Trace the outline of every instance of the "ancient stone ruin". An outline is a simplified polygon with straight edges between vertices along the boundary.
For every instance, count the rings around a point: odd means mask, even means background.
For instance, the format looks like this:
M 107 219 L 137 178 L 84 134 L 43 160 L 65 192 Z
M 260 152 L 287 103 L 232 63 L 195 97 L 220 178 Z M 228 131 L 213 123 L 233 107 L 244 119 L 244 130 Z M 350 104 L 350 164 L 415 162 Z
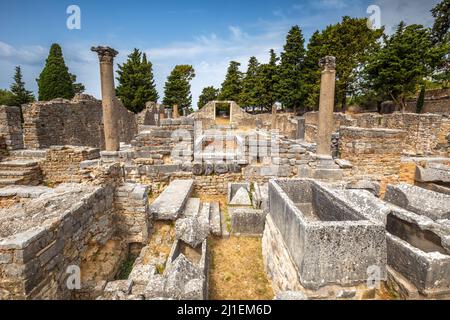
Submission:
M 233 101 L 212 101 L 190 115 L 176 106 L 171 114 L 165 114 L 162 106 L 150 102 L 140 114 L 129 113 L 115 96 L 113 76 L 113 60 L 117 52 L 110 47 L 93 47 L 100 60 L 102 102 L 86 95 L 78 95 L 72 100 L 60 99 L 23 105 L 23 123 L 18 107 L 0 106 L 0 299 L 91 299 L 122 300 L 183 299 L 195 300 L 222 299 L 449 299 L 450 292 L 450 105 L 446 105 L 447 112 L 418 114 L 412 113 L 333 113 L 336 60 L 331 56 L 320 61 L 323 68 L 319 110 L 300 117 L 272 109 L 271 113 L 251 115 Z M 229 105 L 228 120 L 216 112 L 217 104 Z

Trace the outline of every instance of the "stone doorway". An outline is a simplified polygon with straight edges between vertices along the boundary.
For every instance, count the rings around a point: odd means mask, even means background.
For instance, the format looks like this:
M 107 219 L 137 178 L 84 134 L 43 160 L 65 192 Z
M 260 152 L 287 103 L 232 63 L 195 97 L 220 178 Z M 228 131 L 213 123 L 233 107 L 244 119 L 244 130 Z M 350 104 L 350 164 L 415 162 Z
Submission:
M 214 109 L 215 123 L 218 125 L 229 125 L 231 121 L 231 102 L 227 101 L 217 101 L 215 102 L 214 103 Z

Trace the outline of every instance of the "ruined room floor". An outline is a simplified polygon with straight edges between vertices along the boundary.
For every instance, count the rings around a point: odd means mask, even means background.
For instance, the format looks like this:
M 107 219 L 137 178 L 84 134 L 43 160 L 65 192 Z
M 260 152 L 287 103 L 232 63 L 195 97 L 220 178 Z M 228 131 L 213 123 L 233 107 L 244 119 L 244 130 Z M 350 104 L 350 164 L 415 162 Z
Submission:
M 272 300 L 274 295 L 270 284 L 264 271 L 262 254 L 261 239 L 256 237 L 245 237 L 213 238 L 210 238 L 210 272 L 209 295 L 209 300 Z

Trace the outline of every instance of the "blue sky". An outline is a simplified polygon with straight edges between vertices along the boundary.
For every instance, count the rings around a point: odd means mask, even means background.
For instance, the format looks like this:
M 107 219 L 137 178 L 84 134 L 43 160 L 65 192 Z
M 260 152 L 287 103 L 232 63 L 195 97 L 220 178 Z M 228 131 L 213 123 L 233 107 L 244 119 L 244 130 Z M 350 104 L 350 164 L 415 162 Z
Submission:
M 287 1 L 261 0 L 220 1 L 212 0 L 156 1 L 110 0 L 70 1 L 60 0 L 20 1 L 0 0 L 0 88 L 9 88 L 16 64 L 22 66 L 27 88 L 37 93 L 36 79 L 42 69 L 51 43 L 56 42 L 61 44 L 68 68 L 86 87 L 86 92 L 100 98 L 100 86 L 97 57 L 88 49 L 93 45 L 109 45 L 120 51 L 115 62 L 122 63 L 134 47 L 144 50 L 153 64 L 157 88 L 162 100 L 164 82 L 175 64 L 192 64 L 196 71 L 196 77 L 191 84 L 195 104 L 203 87 L 210 85 L 219 87 L 224 78 L 229 60 L 240 61 L 244 72 L 249 57 L 255 55 L 262 63 L 268 60 L 268 52 L 272 47 L 278 54 L 282 49 L 286 34 L 291 26 L 297 24 L 302 28 L 306 39 L 316 30 L 339 21 L 343 15 L 358 17 L 367 17 L 367 6 L 374 4 L 381 8 L 381 22 L 389 32 L 401 20 L 411 23 L 432 24 L 432 18 L 429 11 L 439 0 L 329 0 Z M 67 7 L 73 4 L 81 8 L 81 30 L 66 29 Z

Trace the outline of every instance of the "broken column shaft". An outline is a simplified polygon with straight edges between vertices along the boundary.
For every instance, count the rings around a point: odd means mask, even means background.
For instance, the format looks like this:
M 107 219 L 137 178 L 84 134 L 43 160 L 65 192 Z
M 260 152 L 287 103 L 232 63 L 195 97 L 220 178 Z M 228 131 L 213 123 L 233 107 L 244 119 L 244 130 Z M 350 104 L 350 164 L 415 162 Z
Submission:
M 320 92 L 320 98 L 318 118 L 317 147 L 317 154 L 319 155 L 331 157 L 331 139 L 333 127 L 333 115 L 335 91 L 335 57 L 331 56 L 326 56 L 320 60 L 319 64 L 323 70 L 322 69 Z

